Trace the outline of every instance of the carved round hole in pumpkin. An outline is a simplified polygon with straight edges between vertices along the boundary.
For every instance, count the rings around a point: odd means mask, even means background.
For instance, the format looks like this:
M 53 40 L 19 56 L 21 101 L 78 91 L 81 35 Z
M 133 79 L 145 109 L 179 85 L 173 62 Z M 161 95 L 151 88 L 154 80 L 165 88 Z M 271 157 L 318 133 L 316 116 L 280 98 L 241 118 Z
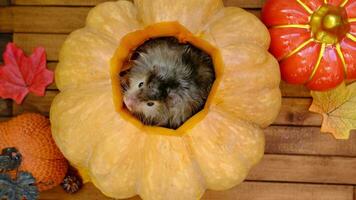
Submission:
M 122 39 L 115 55 L 112 59 L 111 68 L 111 73 L 115 107 L 117 112 L 129 122 L 135 125 L 145 129 L 148 133 L 168 135 L 183 135 L 186 130 L 189 129 L 204 118 L 208 111 L 210 104 L 210 100 L 214 94 L 220 81 L 220 76 L 222 72 L 223 65 L 220 53 L 217 49 L 205 41 L 195 36 L 177 22 L 166 22 L 149 26 L 143 30 L 133 32 L 128 34 Z M 140 120 L 139 114 L 132 114 L 130 111 L 129 106 L 124 103 L 124 94 L 121 85 L 123 81 L 123 77 L 129 76 L 128 72 L 134 64 L 133 63 L 139 56 L 138 52 L 149 43 L 157 41 L 166 41 L 166 40 L 174 43 L 175 47 L 184 46 L 188 46 L 203 57 L 207 58 L 211 62 L 212 78 L 210 91 L 207 92 L 207 98 L 200 107 L 189 116 L 186 121 L 175 127 L 145 125 L 151 123 L 151 121 L 144 122 Z M 142 81 L 137 82 L 137 87 L 142 86 Z M 142 101 L 146 106 L 148 102 Z
M 148 40 L 141 45 L 133 52 L 129 61 L 130 69 L 120 72 L 120 80 L 123 94 L 124 108 L 128 109 L 131 113 L 145 125 L 165 127 L 166 128 L 176 129 L 180 126 L 192 116 L 203 109 L 209 94 L 215 78 L 213 63 L 211 56 L 189 43 L 181 43 L 174 37 L 161 37 Z

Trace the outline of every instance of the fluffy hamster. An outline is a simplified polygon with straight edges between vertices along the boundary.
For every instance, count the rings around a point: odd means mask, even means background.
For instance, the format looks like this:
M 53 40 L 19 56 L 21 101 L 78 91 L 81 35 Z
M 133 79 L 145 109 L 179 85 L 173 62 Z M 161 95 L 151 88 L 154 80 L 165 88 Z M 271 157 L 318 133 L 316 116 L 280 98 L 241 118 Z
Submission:
M 167 38 L 160 38 L 149 40 L 138 48 L 132 57 L 132 66 L 129 72 L 122 79 L 122 83 L 124 98 L 124 102 L 129 111 L 146 125 L 150 125 L 159 126 L 176 129 L 186 121 L 190 117 L 203 108 L 215 78 L 211 56 L 189 44 L 180 44 L 176 38 L 169 37 Z

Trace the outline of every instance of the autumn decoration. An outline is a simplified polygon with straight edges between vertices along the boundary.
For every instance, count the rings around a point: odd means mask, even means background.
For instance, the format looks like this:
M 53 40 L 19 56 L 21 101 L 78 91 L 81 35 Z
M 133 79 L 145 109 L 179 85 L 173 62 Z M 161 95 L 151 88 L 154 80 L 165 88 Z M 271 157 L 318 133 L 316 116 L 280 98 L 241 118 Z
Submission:
M 46 60 L 46 56 L 44 48 L 40 47 L 36 48 L 31 56 L 27 57 L 24 53 L 22 49 L 18 48 L 14 43 L 9 43 L 6 48 L 6 50 L 3 54 L 3 58 L 5 65 L 0 67 L 0 97 L 13 99 L 17 104 L 21 104 L 26 95 L 30 92 L 36 95 L 40 96 L 44 96 L 46 87 L 53 82 L 53 72 L 47 69 Z
M 269 28 L 272 40 L 270 50 L 271 53 L 279 60 L 282 78 L 287 82 L 293 84 L 303 84 L 312 91 L 313 104 L 310 108 L 310 111 L 322 114 L 323 120 L 321 131 L 331 133 L 338 139 L 348 139 L 351 130 L 356 129 L 355 118 L 356 120 L 356 106 L 354 96 L 356 92 L 355 84 L 351 84 L 356 78 L 356 0 L 267 0 L 262 12 L 262 18 L 264 22 Z
M 15 174 L 14 170 L 31 173 L 36 180 L 36 185 L 40 191 L 47 190 L 59 185 L 62 181 L 67 172 L 68 164 L 66 160 L 57 147 L 52 137 L 49 120 L 45 117 L 38 114 L 30 113 L 26 113 L 13 118 L 8 121 L 0 123 L 0 149 L 15 148 L 21 156 L 16 159 L 9 159 L 12 157 L 2 157 L 2 161 L 0 165 L 0 171 L 3 164 L 4 165 L 12 168 L 3 168 L 3 171 L 11 171 Z M 7 152 L 3 152 L 4 156 Z M 21 166 L 19 163 L 21 160 Z
M 262 12 L 262 18 L 264 22 L 269 28 L 272 40 L 270 50 L 275 57 L 279 60 L 283 80 L 292 84 L 304 84 L 310 89 L 316 91 L 325 91 L 336 87 L 346 80 L 352 80 L 356 79 L 356 0 L 267 0 Z

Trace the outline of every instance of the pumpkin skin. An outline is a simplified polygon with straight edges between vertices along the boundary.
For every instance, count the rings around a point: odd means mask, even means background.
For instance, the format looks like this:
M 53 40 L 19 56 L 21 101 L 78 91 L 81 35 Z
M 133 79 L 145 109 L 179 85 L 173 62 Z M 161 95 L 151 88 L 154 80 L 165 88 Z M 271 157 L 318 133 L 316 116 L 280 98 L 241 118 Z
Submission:
M 144 199 L 199 199 L 206 189 L 219 190 L 229 189 L 243 181 L 251 167 L 260 161 L 264 152 L 264 137 L 262 129 L 272 123 L 278 114 L 281 103 L 281 93 L 279 88 L 280 78 L 278 63 L 267 51 L 270 41 L 268 31 L 255 16 L 239 8 L 224 8 L 221 0 L 182 0 L 178 1 L 162 0 L 137 0 L 133 3 L 128 1 L 107 2 L 99 5 L 90 12 L 85 27 L 72 33 L 64 43 L 59 56 L 59 63 L 56 70 L 56 82 L 60 92 L 53 101 L 50 114 L 53 137 L 66 158 L 78 169 L 87 181 L 92 181 L 105 195 L 115 198 L 128 198 L 139 194 Z M 139 41 L 130 34 L 137 35 L 141 29 L 142 34 L 151 30 L 151 34 L 167 36 L 162 32 L 172 32 L 183 40 L 189 38 L 199 39 L 198 46 L 207 43 L 214 47 L 212 51 L 216 59 L 218 76 L 205 108 L 186 122 L 182 127 L 176 130 L 145 126 L 125 114 L 118 104 L 121 95 L 117 91 L 117 64 L 122 52 L 128 53 L 131 49 L 126 50 L 121 47 Z
M 272 54 L 276 56 L 280 63 L 282 78 L 287 82 L 293 84 L 305 84 L 309 89 L 313 90 L 322 91 L 331 89 L 337 86 L 345 80 L 356 80 L 356 0 L 292 0 L 288 1 L 282 0 L 267 0 L 262 12 L 262 18 L 264 22 L 269 28 L 272 40 L 270 50 Z
M 40 114 L 30 113 L 25 113 L 5 122 L 0 123 L 0 150 L 9 147 L 15 147 L 21 153 L 23 158 L 19 170 L 30 172 L 35 178 L 38 184 L 38 189 L 42 191 L 51 189 L 59 185 L 63 180 L 67 172 L 68 167 L 68 163 L 67 161 L 57 147 L 52 137 L 50 124 L 48 119 Z

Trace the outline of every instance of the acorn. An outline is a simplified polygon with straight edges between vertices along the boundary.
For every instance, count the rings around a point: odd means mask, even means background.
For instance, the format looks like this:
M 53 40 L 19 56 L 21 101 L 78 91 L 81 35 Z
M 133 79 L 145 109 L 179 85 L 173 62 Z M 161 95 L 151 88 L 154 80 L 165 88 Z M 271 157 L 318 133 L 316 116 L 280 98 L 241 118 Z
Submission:
M 61 186 L 65 192 L 70 193 L 68 194 L 73 194 L 77 192 L 81 189 L 83 185 L 83 181 L 76 169 L 75 169 L 72 167 L 70 167 L 62 183 L 61 182 Z

